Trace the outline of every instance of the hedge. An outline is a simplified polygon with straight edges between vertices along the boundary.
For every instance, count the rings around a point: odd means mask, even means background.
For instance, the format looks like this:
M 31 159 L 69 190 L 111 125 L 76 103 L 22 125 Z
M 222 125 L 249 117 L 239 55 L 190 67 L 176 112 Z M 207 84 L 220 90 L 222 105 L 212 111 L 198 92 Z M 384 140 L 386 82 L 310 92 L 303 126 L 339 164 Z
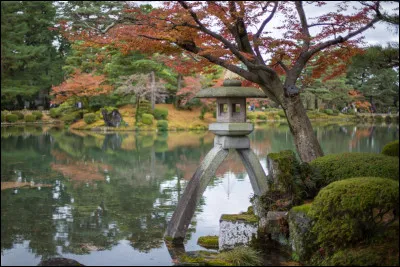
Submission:
M 399 183 L 390 179 L 375 177 L 358 177 L 334 182 L 321 190 L 315 198 L 313 202 L 309 213 L 313 218 L 315 222 L 311 231 L 317 235 L 317 243 L 328 252 L 352 245 L 369 238 L 375 234 L 384 230 L 386 226 L 397 219 L 399 208 Z
M 278 111 L 277 115 L 279 115 L 279 117 L 286 118 L 286 116 L 283 110 L 279 110 L 281 111 Z
M 332 154 L 320 157 L 310 162 L 310 165 L 318 179 L 317 181 L 317 188 L 320 188 L 329 184 L 335 181 L 354 177 L 371 176 L 388 178 L 399 181 L 399 163 L 397 158 L 375 153 L 360 153 L 356 152 L 350 153 Z
M 12 111 L 11 114 L 13 114 L 17 116 L 18 120 L 20 120 L 24 119 L 24 114 L 22 112 L 16 111 Z
M 32 122 L 36 121 L 36 116 L 32 114 L 26 114 L 24 118 L 25 122 Z
M 154 114 L 154 118 L 157 120 L 167 120 L 168 115 L 168 111 L 167 109 L 163 109 L 155 108 L 153 114 Z
M 391 142 L 385 145 L 383 148 L 381 153 L 388 156 L 392 156 L 399 157 L 399 140 L 397 140 L 392 142 Z
M 12 122 L 10 123 L 18 121 L 18 116 L 15 114 L 7 114 L 5 117 L 5 118 L 7 122 Z
M 97 117 L 95 113 L 86 113 L 88 114 L 84 114 L 83 119 L 84 120 L 86 124 L 91 124 L 97 120 Z
M 33 115 L 35 116 L 37 120 L 38 120 L 42 119 L 43 115 L 42 112 L 38 111 L 33 111 L 32 114 Z
M 53 108 L 51 109 L 50 109 L 49 113 L 51 118 L 56 118 L 60 117 L 61 113 L 61 110 L 57 108 Z
M 66 124 L 70 124 L 80 119 L 80 113 L 78 112 L 71 112 L 73 113 L 66 114 L 61 117 L 61 120 Z
M 258 114 L 257 118 L 261 120 L 266 120 L 267 119 L 267 115 L 265 114 Z
M 158 130 L 163 131 L 167 131 L 168 129 L 168 121 L 164 120 L 160 120 L 158 121 L 157 122 L 157 126 Z
M 247 119 L 251 120 L 255 120 L 257 116 L 256 114 L 252 113 L 247 113 Z
M 332 109 L 327 109 L 323 110 L 323 112 L 329 115 L 333 115 L 333 113 L 334 113 Z
M 143 114 L 142 115 L 142 123 L 149 125 L 153 124 L 154 116 L 150 114 L 145 113 Z

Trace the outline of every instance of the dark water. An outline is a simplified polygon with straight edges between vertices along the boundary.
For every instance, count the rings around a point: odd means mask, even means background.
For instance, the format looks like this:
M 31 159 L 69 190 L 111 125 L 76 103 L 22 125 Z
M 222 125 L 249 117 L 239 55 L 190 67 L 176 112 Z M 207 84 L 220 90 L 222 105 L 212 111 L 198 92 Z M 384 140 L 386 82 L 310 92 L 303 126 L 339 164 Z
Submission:
M 213 145 L 213 135 L 207 132 L 193 133 L 188 132 L 104 134 L 87 132 L 70 132 L 60 129 L 47 127 L 1 127 L 1 265 L 37 265 L 42 260 L 54 257 L 73 259 L 85 265 L 173 265 L 172 259 L 162 238 L 167 224 L 188 181 L 203 158 Z M 236 213 L 247 210 L 252 192 L 250 182 L 238 155 L 232 152 L 218 170 L 216 177 L 207 188 L 191 224 L 185 247 L 187 251 L 203 249 L 196 244 L 199 235 L 218 235 L 219 219 L 222 213 Z M 398 125 L 336 125 L 317 125 L 313 127 L 326 154 L 349 151 L 356 152 L 380 152 L 385 144 L 399 138 Z M 263 124 L 250 135 L 252 147 L 260 159 L 261 164 L 265 169 L 267 153 L 294 148 L 288 126 L 284 124 Z M 19 187 L 26 182 L 32 187 Z M 277 254 L 277 261 L 281 260 Z

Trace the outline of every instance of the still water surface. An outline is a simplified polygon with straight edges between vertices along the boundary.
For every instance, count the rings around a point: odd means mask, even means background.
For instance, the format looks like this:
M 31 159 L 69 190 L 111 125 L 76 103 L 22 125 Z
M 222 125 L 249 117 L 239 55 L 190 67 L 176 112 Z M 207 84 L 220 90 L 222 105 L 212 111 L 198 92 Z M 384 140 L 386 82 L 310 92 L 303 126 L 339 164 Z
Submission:
M 42 260 L 54 257 L 73 259 L 85 265 L 135 265 L 139 266 L 158 265 L 174 265 L 163 238 L 167 224 L 188 181 L 203 158 L 213 145 L 213 134 L 206 132 L 130 133 L 106 134 L 87 132 L 73 132 L 53 127 L 1 127 L 1 265 L 37 265 Z M 219 219 L 222 213 L 238 213 L 247 209 L 252 192 L 250 182 L 238 155 L 233 150 L 217 171 L 216 177 L 207 188 L 195 213 L 185 245 L 187 251 L 203 249 L 195 243 L 200 235 L 218 235 Z M 314 124 L 314 128 L 325 154 L 344 152 L 380 152 L 385 144 L 399 138 L 399 125 Z M 259 158 L 262 166 L 266 169 L 266 154 L 287 149 L 294 149 L 293 140 L 287 124 L 262 124 L 250 135 L 251 146 Z M 272 264 L 280 263 L 280 257 L 276 255 L 276 261 L 268 261 Z

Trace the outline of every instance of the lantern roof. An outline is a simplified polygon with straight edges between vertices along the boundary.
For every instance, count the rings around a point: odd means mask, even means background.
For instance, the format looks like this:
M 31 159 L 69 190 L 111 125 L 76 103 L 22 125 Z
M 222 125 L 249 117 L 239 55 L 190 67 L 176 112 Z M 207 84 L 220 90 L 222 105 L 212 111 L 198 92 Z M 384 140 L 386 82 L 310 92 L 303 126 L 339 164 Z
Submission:
M 232 97 L 239 98 L 267 98 L 264 92 L 260 89 L 253 87 L 241 87 L 241 80 L 232 79 L 224 80 L 222 87 L 212 87 L 203 89 L 199 91 L 196 95 L 196 97 L 201 98 L 228 98 Z

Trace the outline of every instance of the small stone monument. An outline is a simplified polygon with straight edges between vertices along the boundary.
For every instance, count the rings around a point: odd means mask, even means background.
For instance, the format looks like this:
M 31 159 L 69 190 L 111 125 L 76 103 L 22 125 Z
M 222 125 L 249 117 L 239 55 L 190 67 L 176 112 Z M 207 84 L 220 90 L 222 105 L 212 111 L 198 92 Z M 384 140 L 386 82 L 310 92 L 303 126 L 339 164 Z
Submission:
M 250 87 L 241 87 L 241 81 L 233 79 L 226 79 L 222 87 L 206 88 L 197 93 L 196 97 L 203 98 L 217 98 L 216 123 L 209 124 L 209 130 L 216 134 L 214 141 L 214 147 L 206 156 L 193 175 L 186 188 L 168 225 L 165 235 L 165 239 L 177 244 L 183 243 L 187 230 L 195 210 L 196 206 L 218 167 L 229 153 L 229 149 L 236 149 L 249 175 L 254 194 L 259 196 L 267 190 L 267 177 L 257 157 L 250 148 L 250 141 L 247 135 L 251 133 L 254 128 L 253 123 L 246 123 L 246 98 L 266 98 L 264 92 L 256 88 Z

